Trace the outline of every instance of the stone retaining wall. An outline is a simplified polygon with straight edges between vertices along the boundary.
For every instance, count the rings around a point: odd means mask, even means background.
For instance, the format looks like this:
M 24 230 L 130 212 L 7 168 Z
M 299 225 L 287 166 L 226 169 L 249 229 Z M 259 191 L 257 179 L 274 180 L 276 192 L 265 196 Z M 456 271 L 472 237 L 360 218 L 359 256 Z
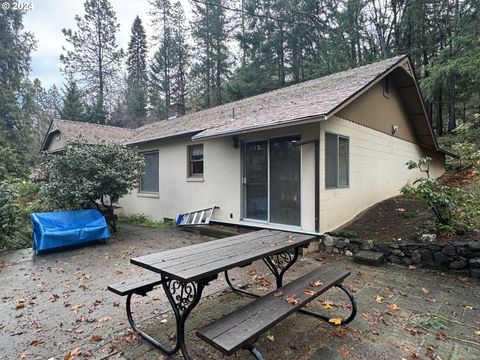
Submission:
M 386 261 L 398 264 L 421 266 L 446 270 L 462 275 L 480 278 L 480 241 L 477 240 L 468 242 L 442 244 L 442 245 L 434 243 L 426 244 L 405 244 L 401 245 L 380 243 L 376 244 L 371 240 L 367 240 L 349 239 L 325 235 L 320 239 L 320 250 L 336 253 L 342 253 L 348 256 L 352 256 L 360 250 L 369 250 L 383 253 Z

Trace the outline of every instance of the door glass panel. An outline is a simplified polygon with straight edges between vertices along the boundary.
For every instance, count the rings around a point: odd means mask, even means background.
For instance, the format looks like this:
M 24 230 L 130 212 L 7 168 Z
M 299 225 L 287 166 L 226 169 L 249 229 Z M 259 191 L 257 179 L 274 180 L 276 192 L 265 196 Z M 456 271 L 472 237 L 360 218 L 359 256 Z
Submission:
M 267 154 L 268 145 L 267 141 L 258 142 L 250 143 L 245 144 L 244 182 L 245 190 L 245 217 L 247 218 L 268 221 L 268 152 Z
M 283 138 L 281 139 L 274 139 L 270 140 L 270 222 L 289 225 L 300 226 L 300 172 L 301 168 L 300 163 L 301 159 L 300 152 L 300 146 L 294 146 L 293 141 L 300 138 Z

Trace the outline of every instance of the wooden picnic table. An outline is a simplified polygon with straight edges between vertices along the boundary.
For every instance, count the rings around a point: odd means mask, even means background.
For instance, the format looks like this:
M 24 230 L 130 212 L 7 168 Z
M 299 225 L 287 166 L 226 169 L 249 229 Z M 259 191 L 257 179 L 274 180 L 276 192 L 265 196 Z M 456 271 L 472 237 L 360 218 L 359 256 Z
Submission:
M 307 246 L 316 236 L 270 230 L 262 230 L 236 236 L 232 238 L 227 238 L 147 255 L 130 259 L 131 263 L 155 272 L 161 275 L 163 287 L 174 311 L 177 323 L 177 339 L 178 345 L 185 359 L 189 358 L 184 339 L 184 324 L 192 309 L 198 304 L 204 288 L 221 273 L 237 267 L 247 266 L 256 260 L 277 255 L 286 261 L 291 260 L 284 267 L 296 260 L 296 255 L 288 252 L 289 249 L 297 249 Z
M 204 288 L 223 271 L 227 282 L 234 291 L 248 295 L 259 296 L 240 289 L 235 288 L 228 277 L 228 271 L 234 268 L 246 266 L 259 259 L 263 260 L 275 277 L 277 288 L 282 286 L 284 273 L 296 262 L 299 254 L 299 249 L 308 245 L 316 236 L 272 230 L 261 230 L 228 238 L 142 256 L 131 259 L 131 263 L 159 274 L 160 278 L 155 283 L 150 279 L 137 280 L 137 283 L 112 286 L 108 288 L 120 295 L 127 295 L 127 314 L 130 323 L 135 330 L 139 331 L 142 336 L 168 355 L 181 351 L 185 359 L 190 359 L 185 342 L 185 323 L 190 313 L 200 301 Z M 130 299 L 133 293 L 144 295 L 155 286 L 161 283 L 175 315 L 176 323 L 176 342 L 173 348 L 164 345 L 138 328 L 132 318 L 130 308 Z M 279 313 L 265 327 L 270 326 L 295 311 L 301 311 L 327 321 L 327 317 L 301 309 L 302 304 L 298 304 L 295 308 L 285 309 L 284 313 Z M 332 286 L 342 286 L 341 281 L 350 274 L 349 272 L 337 273 L 335 278 L 314 294 L 305 299 L 305 303 L 311 300 Z M 223 349 L 214 341 L 210 343 L 228 354 L 238 347 L 251 340 L 238 338 L 236 346 Z M 196 332 L 201 337 L 207 341 L 212 329 L 208 329 L 205 334 Z M 261 359 L 259 352 L 254 348 L 248 348 L 257 359 Z M 351 321 L 355 315 L 355 308 L 347 322 Z M 301 290 L 299 297 L 306 296 Z M 215 324 L 216 328 L 226 324 Z M 317 275 L 321 275 L 322 269 L 319 269 Z M 246 334 L 255 338 L 256 334 Z M 304 285 L 298 284 L 299 290 Z M 258 335 L 263 330 L 259 328 Z

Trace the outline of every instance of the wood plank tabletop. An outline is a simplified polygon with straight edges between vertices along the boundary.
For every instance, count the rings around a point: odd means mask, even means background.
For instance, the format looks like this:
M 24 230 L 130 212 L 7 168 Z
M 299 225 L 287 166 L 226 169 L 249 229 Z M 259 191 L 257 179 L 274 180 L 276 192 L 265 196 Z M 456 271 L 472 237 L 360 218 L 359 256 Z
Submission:
M 131 263 L 150 270 L 184 282 L 196 281 L 216 275 L 225 270 L 240 266 L 247 265 L 253 261 L 273 254 L 280 253 L 289 249 L 308 245 L 316 236 L 272 230 L 261 230 L 253 232 L 213 241 L 138 257 L 131 259 Z

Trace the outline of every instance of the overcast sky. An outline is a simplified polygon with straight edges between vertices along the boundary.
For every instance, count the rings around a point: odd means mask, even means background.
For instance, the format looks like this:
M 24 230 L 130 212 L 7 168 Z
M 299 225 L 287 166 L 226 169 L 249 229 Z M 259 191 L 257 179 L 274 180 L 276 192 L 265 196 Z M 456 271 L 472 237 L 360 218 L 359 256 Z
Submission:
M 34 33 L 37 43 L 37 50 L 32 53 L 32 66 L 31 79 L 38 77 L 46 89 L 54 84 L 61 87 L 64 80 L 60 71 L 61 64 L 59 58 L 63 47 L 67 44 L 60 29 L 65 28 L 77 29 L 74 19 L 75 14 L 84 15 L 84 0 L 33 0 L 33 10 L 27 11 L 24 20 L 25 29 Z M 152 34 L 148 13 L 150 8 L 149 0 L 110 0 L 120 25 L 120 30 L 117 34 L 117 43 L 122 48 L 126 50 L 131 31 L 131 26 L 135 17 L 139 15 L 143 22 L 149 38 Z M 180 0 L 185 9 L 189 10 L 188 0 Z

